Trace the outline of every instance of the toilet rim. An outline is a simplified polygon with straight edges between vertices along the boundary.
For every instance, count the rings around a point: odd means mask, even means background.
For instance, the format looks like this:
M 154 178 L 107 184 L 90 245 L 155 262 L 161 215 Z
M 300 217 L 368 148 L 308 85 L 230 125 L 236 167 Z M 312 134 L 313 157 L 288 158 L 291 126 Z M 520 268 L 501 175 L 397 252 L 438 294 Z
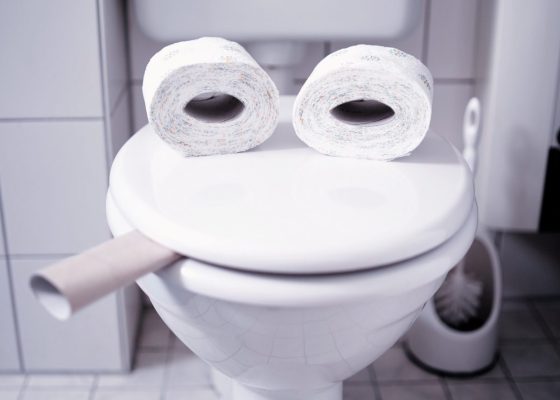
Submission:
M 219 266 L 188 258 L 183 259 L 155 273 L 150 274 L 138 280 L 138 285 L 151 297 L 164 303 L 163 297 L 173 298 L 176 291 L 185 291 L 208 297 L 226 301 L 264 306 L 303 307 L 349 303 L 365 298 L 385 297 L 398 295 L 443 278 L 449 270 L 457 264 L 467 251 L 473 241 L 477 226 L 477 206 L 475 201 L 467 219 L 455 234 L 442 244 L 420 255 L 401 262 L 370 269 L 330 274 L 278 274 L 248 271 Z M 109 194 L 107 198 L 107 215 L 111 231 L 117 236 L 134 229 L 120 212 Z

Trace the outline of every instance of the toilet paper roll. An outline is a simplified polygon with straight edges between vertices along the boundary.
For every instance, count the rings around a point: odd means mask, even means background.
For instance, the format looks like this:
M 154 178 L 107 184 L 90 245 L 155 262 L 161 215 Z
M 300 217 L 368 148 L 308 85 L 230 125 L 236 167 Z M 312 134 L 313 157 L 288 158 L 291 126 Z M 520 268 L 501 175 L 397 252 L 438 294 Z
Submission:
M 383 160 L 390 160 L 407 155 L 419 145 L 427 132 L 431 117 L 433 79 L 427 67 L 414 57 L 397 49 L 370 45 L 356 45 L 330 54 L 317 65 L 297 96 L 293 111 L 293 122 L 296 133 L 304 143 L 327 155 Z
M 142 89 L 149 121 L 156 133 L 172 147 L 186 156 L 195 156 L 241 152 L 261 144 L 271 135 L 277 124 L 279 112 L 279 93 L 272 80 L 240 44 L 220 38 L 205 37 L 199 39 L 172 44 L 164 48 L 153 56 L 146 67 Z

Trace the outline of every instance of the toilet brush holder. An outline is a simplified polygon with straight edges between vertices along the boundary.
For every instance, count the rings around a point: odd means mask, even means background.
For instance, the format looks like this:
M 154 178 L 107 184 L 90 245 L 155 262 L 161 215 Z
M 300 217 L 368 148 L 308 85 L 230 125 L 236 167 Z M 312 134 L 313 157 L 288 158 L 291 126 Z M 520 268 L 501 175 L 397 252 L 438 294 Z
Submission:
M 433 297 L 427 304 L 421 314 L 407 335 L 405 346 L 407 354 L 412 361 L 425 369 L 444 375 L 462 375 L 466 376 L 480 374 L 492 368 L 497 358 L 498 320 L 500 310 L 502 291 L 502 280 L 499 259 L 495 248 L 486 231 L 480 229 L 471 247 L 463 260 L 465 269 L 482 284 L 482 290 L 475 316 L 466 325 L 459 328 L 454 328 L 444 321 L 438 313 Z

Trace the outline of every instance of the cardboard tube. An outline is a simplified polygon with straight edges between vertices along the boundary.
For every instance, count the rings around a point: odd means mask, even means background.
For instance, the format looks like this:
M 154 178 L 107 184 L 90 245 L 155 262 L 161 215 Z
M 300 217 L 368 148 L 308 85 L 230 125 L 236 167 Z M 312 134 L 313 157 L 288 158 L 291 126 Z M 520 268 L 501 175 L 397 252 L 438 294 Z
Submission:
M 103 243 L 78 255 L 62 260 L 35 273 L 30 280 L 30 286 L 37 299 L 46 309 L 49 313 L 61 320 L 66 320 L 75 312 L 110 293 L 133 282 L 144 275 L 158 270 L 180 259 L 182 256 L 163 246 L 156 243 L 139 232 L 135 230 Z

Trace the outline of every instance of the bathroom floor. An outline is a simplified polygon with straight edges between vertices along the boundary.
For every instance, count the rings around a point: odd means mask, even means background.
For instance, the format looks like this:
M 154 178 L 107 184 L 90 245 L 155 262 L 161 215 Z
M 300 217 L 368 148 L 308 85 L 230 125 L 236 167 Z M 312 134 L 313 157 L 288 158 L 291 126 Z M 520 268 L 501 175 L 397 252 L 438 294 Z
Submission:
M 441 378 L 419 369 L 405 357 L 401 343 L 396 345 L 370 366 L 344 383 L 344 400 L 380 399 L 385 400 L 464 400 L 468 399 L 487 400 L 560 400 L 560 298 L 544 299 L 509 300 L 504 302 L 501 324 L 501 356 L 495 368 L 484 375 L 473 379 L 461 379 Z M 0 375 L 0 400 L 213 400 L 219 400 L 211 387 L 208 367 L 178 341 L 173 336 L 152 309 L 147 309 L 144 316 L 135 366 L 131 375 L 36 375 Z

